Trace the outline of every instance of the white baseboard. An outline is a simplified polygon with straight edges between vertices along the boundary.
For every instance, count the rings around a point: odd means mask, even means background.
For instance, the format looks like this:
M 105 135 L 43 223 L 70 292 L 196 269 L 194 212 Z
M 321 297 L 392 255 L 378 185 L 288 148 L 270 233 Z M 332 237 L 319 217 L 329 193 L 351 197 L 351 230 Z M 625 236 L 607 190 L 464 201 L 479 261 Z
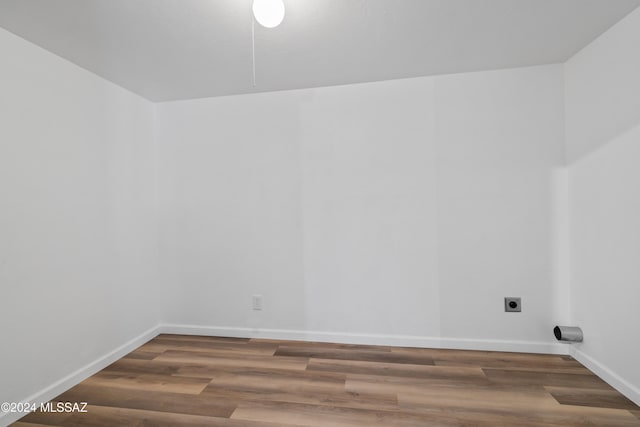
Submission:
M 47 402 L 89 377 L 93 375 L 145 343 L 157 336 L 160 330 L 158 326 L 148 330 L 112 351 L 54 383 L 42 390 L 22 400 L 23 403 L 35 403 L 37 407 L 42 403 Z M 0 413 L 0 426 L 7 426 L 26 415 L 25 413 Z
M 639 389 L 625 380 L 613 371 L 578 348 L 574 346 L 570 346 L 570 355 L 614 388 L 638 405 L 640 405 L 640 389 Z
M 401 335 L 385 335 L 291 330 L 271 329 L 256 329 L 250 328 L 165 324 L 160 326 L 160 333 L 249 338 L 259 338 L 306 341 L 331 342 L 353 344 L 376 345 L 470 350 L 556 354 L 568 354 L 568 346 L 554 342 L 540 342 L 493 340 L 481 340 L 457 338 L 447 338 Z

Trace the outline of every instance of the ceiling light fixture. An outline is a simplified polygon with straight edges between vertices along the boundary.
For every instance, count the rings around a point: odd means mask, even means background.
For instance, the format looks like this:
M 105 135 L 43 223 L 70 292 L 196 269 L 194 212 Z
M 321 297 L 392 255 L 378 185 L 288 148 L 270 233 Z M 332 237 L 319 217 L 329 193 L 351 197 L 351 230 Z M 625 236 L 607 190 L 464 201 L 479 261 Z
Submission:
M 253 0 L 252 10 L 255 18 L 258 23 L 267 28 L 273 28 L 278 26 L 283 21 L 285 14 L 285 8 L 283 0 Z
M 255 23 L 256 21 L 265 28 L 274 28 L 281 24 L 285 15 L 285 8 L 283 0 L 253 0 L 252 8 L 254 19 L 252 19 L 251 31 L 252 37 L 252 77 L 253 87 L 256 87 L 256 75 L 255 40 Z

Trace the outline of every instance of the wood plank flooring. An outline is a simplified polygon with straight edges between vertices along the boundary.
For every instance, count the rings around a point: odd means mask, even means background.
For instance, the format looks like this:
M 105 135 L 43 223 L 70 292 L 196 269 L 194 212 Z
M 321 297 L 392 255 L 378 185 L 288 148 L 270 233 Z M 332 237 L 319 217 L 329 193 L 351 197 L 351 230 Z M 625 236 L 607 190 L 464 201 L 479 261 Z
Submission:
M 15 423 L 15 427 L 72 426 L 190 426 L 259 427 L 292 426 L 564 426 L 640 426 L 640 408 L 569 356 L 409 348 L 171 335 L 161 335 L 56 398 L 51 402 L 88 402 L 87 413 L 31 413 Z

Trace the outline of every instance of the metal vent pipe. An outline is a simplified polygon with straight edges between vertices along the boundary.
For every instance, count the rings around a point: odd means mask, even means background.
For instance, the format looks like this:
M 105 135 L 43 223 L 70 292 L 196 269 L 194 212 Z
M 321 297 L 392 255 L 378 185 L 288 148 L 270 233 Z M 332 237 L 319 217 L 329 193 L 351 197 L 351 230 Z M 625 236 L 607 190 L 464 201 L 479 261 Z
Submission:
M 553 331 L 555 336 L 558 341 L 577 342 L 583 342 L 583 333 L 580 327 L 574 326 L 555 326 Z

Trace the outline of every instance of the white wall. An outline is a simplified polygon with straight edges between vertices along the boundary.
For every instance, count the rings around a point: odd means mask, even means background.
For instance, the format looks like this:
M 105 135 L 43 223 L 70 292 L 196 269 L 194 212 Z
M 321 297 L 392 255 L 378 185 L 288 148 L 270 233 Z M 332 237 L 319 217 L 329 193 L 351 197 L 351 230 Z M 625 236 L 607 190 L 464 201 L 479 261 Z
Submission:
M 161 177 L 174 191 L 165 204 L 164 266 L 172 267 L 171 284 L 179 284 L 170 300 L 177 301 L 166 320 L 171 323 L 312 331 L 419 334 L 429 327 L 437 334 L 438 304 L 433 249 L 435 242 L 433 207 L 429 205 L 434 184 L 432 126 L 428 115 L 432 104 L 431 81 L 426 80 L 187 101 L 163 104 L 158 107 L 159 138 L 164 161 Z M 260 312 L 251 311 L 251 294 L 263 294 L 265 308 Z M 415 316 L 420 307 L 425 313 Z M 403 104 L 412 108 L 395 108 Z
M 637 125 L 640 121 L 640 57 L 638 53 L 640 43 L 640 31 L 637 26 L 640 21 L 640 8 L 630 14 L 566 62 L 566 142 L 569 162 L 573 162 Z
M 440 303 L 443 336 L 502 340 L 549 341 L 553 325 L 564 310 L 554 305 L 554 287 L 564 287 L 568 283 L 556 283 L 554 269 L 559 268 L 553 261 L 556 251 L 554 238 L 555 192 L 555 170 L 563 164 L 563 137 L 562 66 L 544 66 L 519 69 L 438 77 L 436 81 L 436 115 L 438 147 L 437 160 L 439 172 L 438 211 Z M 523 313 L 517 315 L 503 312 L 503 296 L 522 296 Z
M 289 93 L 273 93 L 251 97 L 217 98 L 158 106 L 158 134 L 162 152 L 159 178 L 164 192 L 161 200 L 163 273 L 169 292 L 165 322 L 211 325 L 256 326 L 276 328 L 304 328 L 304 296 L 302 264 L 302 230 L 300 197 L 298 108 Z M 263 294 L 265 309 L 256 317 L 250 309 L 250 300 L 253 293 Z
M 301 137 L 297 142 L 301 151 L 303 247 L 306 330 L 364 334 L 439 336 L 439 296 L 436 259 L 436 204 L 435 136 L 432 79 L 418 79 L 374 84 L 325 88 L 312 91 L 290 93 L 301 100 Z
M 3 327 L 0 357 L 0 402 L 22 400 L 103 356 L 157 324 L 159 320 L 158 305 L 154 296 L 157 262 L 154 190 L 153 128 L 154 112 L 152 104 L 5 31 L 0 29 L 0 50 L 3 58 L 0 75 L 0 323 Z
M 226 328 L 284 329 L 307 332 L 326 332 L 329 339 L 382 335 L 381 340 L 402 336 L 420 337 L 428 345 L 439 345 L 438 337 L 457 339 L 443 345 L 482 347 L 480 340 L 493 340 L 489 347 L 501 346 L 499 341 L 549 342 L 555 313 L 551 299 L 553 292 L 553 171 L 562 162 L 563 112 L 561 65 L 284 92 L 164 103 L 157 105 L 162 187 L 171 187 L 163 202 L 162 264 L 175 300 L 166 322 Z M 504 314 L 503 296 L 523 296 L 523 314 Z M 264 311 L 252 312 L 249 298 L 255 293 L 264 296 Z M 526 345 L 519 349 L 549 350 L 552 346 Z
M 639 8 L 566 63 L 566 110 L 568 119 L 566 125 L 568 148 L 573 151 L 572 162 L 569 167 L 571 244 L 571 273 L 572 320 L 584 328 L 585 342 L 577 347 L 580 355 L 599 373 L 640 404 L 640 371 L 636 363 L 640 358 L 640 312 L 637 307 L 640 296 L 640 169 L 640 56 L 640 9 Z

